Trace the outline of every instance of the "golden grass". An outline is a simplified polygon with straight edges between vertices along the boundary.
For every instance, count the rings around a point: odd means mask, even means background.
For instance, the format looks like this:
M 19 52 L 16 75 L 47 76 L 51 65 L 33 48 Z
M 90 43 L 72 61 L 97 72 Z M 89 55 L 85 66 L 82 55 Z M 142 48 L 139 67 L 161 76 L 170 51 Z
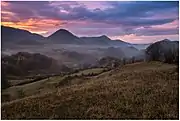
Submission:
M 8 88 L 4 90 L 3 89 L 2 96 L 2 102 L 5 102 L 14 100 L 23 98 L 29 96 L 41 94 L 46 92 L 50 92 L 56 89 L 57 85 L 60 86 L 65 86 L 77 84 L 83 83 L 85 82 L 84 79 L 86 80 L 86 79 L 82 77 L 74 78 L 75 75 L 80 76 L 82 75 L 82 72 L 85 76 L 86 75 L 93 73 L 96 74 L 100 74 L 105 69 L 103 68 L 92 68 L 94 69 L 89 69 L 81 71 L 77 73 L 72 74 L 68 76 L 74 77 L 73 78 L 66 80 L 68 79 L 65 79 L 68 75 L 64 76 L 65 77 L 59 76 L 50 77 L 45 79 L 44 79 L 33 82 L 30 82 L 34 80 L 33 79 L 15 80 L 11 80 L 10 82 L 12 86 L 13 87 Z M 27 84 L 19 85 L 17 85 L 25 82 L 27 82 Z
M 59 83 L 62 79 L 62 77 L 60 76 L 54 76 L 56 77 L 52 77 L 38 81 L 22 85 L 18 86 L 13 86 L 2 91 L 2 102 L 5 102 L 18 99 L 23 98 L 29 96 L 42 94 L 50 92 L 54 90 L 55 89 L 55 85 Z M 22 92 L 23 94 L 25 96 L 22 96 Z
M 155 62 L 149 63 L 139 63 L 127 65 L 121 68 L 116 69 L 109 72 L 102 73 L 98 76 L 87 79 L 83 83 L 61 87 L 56 87 L 51 93 L 47 94 L 43 94 L 22 99 L 2 104 L 2 119 L 178 119 L 179 115 L 178 114 L 179 110 L 178 106 L 179 100 L 179 86 L 178 73 L 174 71 L 176 66 Z M 81 78 L 78 80 L 84 80 Z
M 83 75 L 81 74 L 87 75 L 93 73 L 94 74 L 98 74 L 102 72 L 105 68 L 91 68 L 93 69 L 88 69 L 81 71 L 77 73 L 72 74 L 72 76 L 77 75 Z

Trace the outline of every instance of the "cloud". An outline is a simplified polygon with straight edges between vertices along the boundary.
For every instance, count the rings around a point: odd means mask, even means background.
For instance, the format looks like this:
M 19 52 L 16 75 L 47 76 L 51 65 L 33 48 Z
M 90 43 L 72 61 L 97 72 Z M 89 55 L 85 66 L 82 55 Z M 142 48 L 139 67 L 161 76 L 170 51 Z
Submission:
M 178 5 L 178 1 L 168 2 L 158 2 L 152 1 L 144 2 L 140 1 L 136 2 L 125 1 L 127 2 L 119 1 L 99 1 L 87 2 L 79 1 L 81 2 L 71 1 L 66 2 L 64 1 L 27 1 L 15 1 L 13 2 L 2 2 L 2 12 L 1 10 L 2 18 L 2 24 L 14 27 L 18 27 L 24 29 L 34 32 L 46 31 L 46 34 L 50 34 L 56 29 L 63 28 L 68 29 L 72 31 L 76 34 L 82 36 L 91 36 L 103 34 L 107 34 L 109 36 L 116 36 L 135 35 L 140 36 L 169 35 L 173 35 L 178 34 L 179 23 L 176 21 L 179 21 Z
M 27 19 L 29 20 L 25 20 L 16 22 L 1 22 L 1 24 L 7 26 L 17 28 L 19 28 L 33 32 L 33 33 L 44 34 L 49 33 L 47 32 L 51 31 L 52 27 L 54 27 L 54 29 L 58 29 L 60 27 L 64 24 L 65 24 L 65 23 L 58 21 L 60 20 L 46 19 Z
M 162 40 L 166 38 L 174 41 L 178 41 L 179 36 L 177 35 L 167 35 L 163 37 L 161 35 L 147 36 L 142 35 L 140 36 L 139 34 L 139 36 L 135 34 L 130 34 L 128 35 L 119 36 L 109 37 L 112 39 L 118 39 L 129 42 L 137 44 L 140 43 L 146 44 L 153 43 L 157 41 L 158 41 Z

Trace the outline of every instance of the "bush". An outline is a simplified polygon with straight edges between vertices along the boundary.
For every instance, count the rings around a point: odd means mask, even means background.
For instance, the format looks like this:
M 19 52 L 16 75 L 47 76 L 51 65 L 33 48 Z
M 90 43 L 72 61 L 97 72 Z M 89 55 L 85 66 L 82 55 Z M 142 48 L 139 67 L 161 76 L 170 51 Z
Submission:
M 18 90 L 18 97 L 21 98 L 25 97 L 24 91 L 22 90 Z

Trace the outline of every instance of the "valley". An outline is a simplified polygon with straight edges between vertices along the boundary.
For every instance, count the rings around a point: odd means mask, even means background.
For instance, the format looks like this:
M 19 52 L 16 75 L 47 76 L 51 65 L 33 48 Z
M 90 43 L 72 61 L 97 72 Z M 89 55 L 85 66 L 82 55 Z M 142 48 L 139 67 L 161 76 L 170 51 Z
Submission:
M 1 95 L 1 99 L 2 119 L 178 119 L 179 115 L 178 113 L 179 89 L 179 42 L 166 39 L 149 44 L 133 44 L 125 42 L 121 40 L 112 40 L 104 35 L 97 37 L 78 37 L 66 30 L 60 29 L 48 37 L 39 36 L 24 30 L 3 27 L 3 42 L 1 58 L 2 72 L 1 82 L 2 86 Z M 18 36 L 17 40 L 12 40 Z M 9 33 L 11 36 L 5 34 Z
M 73 1 L 62 1 L 58 0 L 46 1 L 13 1 L 3 0 L 1 3 L 1 119 L 4 120 L 178 120 L 179 118 L 179 19 L 179 1 Z

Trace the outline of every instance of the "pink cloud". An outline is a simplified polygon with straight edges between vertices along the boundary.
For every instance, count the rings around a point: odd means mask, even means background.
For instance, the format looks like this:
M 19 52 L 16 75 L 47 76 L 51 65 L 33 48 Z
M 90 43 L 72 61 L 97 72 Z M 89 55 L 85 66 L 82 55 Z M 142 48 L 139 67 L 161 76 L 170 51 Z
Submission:
M 117 36 L 109 37 L 112 39 L 118 39 L 123 40 L 127 42 L 134 43 L 151 43 L 162 40 L 166 38 L 171 40 L 175 40 L 178 41 L 179 39 L 179 35 L 168 35 L 160 36 L 162 35 L 148 36 L 142 36 L 144 35 L 140 36 L 139 36 L 135 34 L 129 34 L 131 35 Z
M 174 20 L 173 22 L 164 24 L 162 25 L 150 26 L 155 29 L 161 29 L 159 30 L 164 29 L 168 29 L 179 28 L 179 20 Z
M 111 7 L 108 3 L 107 5 L 107 2 L 101 1 L 100 2 L 94 1 L 78 1 L 77 3 L 81 4 L 79 5 L 84 5 L 86 8 L 91 10 L 98 9 L 104 10 Z

